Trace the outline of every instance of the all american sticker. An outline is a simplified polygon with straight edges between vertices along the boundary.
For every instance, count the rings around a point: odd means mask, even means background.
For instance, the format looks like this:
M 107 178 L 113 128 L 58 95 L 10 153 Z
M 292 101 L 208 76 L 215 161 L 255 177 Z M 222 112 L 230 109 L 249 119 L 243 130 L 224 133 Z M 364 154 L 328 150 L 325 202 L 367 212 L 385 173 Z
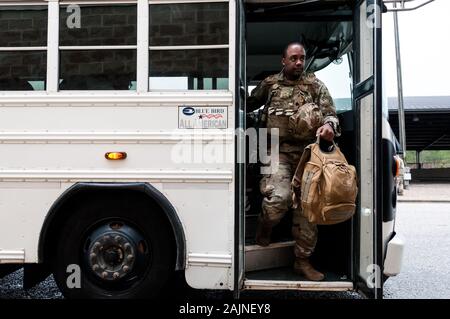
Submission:
M 178 124 L 178 128 L 183 129 L 227 129 L 228 106 L 213 106 L 209 107 L 201 106 L 179 106 L 178 118 L 179 118 Z

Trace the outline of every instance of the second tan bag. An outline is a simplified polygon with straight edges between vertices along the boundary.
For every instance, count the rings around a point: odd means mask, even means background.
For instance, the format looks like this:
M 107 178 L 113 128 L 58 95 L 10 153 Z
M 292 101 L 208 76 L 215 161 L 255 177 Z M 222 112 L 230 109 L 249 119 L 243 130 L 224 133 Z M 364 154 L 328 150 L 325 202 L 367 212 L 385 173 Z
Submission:
M 298 165 L 292 181 L 294 209 L 300 205 L 302 208 L 302 214 L 307 217 L 310 223 L 322 225 L 328 225 L 340 223 L 349 219 L 354 215 L 356 206 L 355 203 L 358 191 L 356 170 L 354 166 L 348 164 L 347 160 L 335 143 L 331 152 L 323 152 L 320 147 L 319 140 L 315 143 L 311 144 L 306 147 Z

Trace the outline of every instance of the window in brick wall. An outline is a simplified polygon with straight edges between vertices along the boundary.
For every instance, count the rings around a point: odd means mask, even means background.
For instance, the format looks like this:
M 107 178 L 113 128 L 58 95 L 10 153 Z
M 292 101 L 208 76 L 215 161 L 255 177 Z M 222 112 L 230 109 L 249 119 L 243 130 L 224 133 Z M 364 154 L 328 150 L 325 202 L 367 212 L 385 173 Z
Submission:
M 154 5 L 150 5 L 150 46 L 196 45 L 207 45 L 228 44 L 228 37 L 229 22 L 228 10 L 228 3 L 194 3 L 190 4 L 176 4 Z
M 150 4 L 150 83 L 150 90 L 215 90 L 228 89 L 229 12 L 228 7 L 228 2 L 216 2 L 212 3 L 188 3 Z
M 47 55 L 45 51 L 0 51 L 0 90 L 44 90 L 45 88 L 46 69 L 47 61 L 46 62 Z
M 228 89 L 228 49 L 216 49 L 212 50 L 206 49 L 201 50 L 170 50 L 150 51 L 150 85 L 152 89 L 202 90 L 211 89 Z
M 66 6 L 62 6 L 60 10 L 60 46 L 75 46 L 110 45 L 136 45 L 137 41 L 137 9 L 136 5 L 116 5 L 112 6 L 88 5 L 80 5 L 80 14 L 79 25 L 76 24 L 77 20 L 72 17 L 75 12 Z
M 60 73 L 61 77 L 60 86 L 60 90 L 129 90 L 132 86 L 132 81 L 136 81 L 136 51 L 132 50 L 70 50 L 60 52 L 60 62 L 61 66 Z
M 47 20 L 48 12 L 46 4 L 39 6 L 0 6 L 0 90 L 45 90 L 47 55 L 46 51 L 47 41 Z
M 75 12 L 63 4 L 60 10 L 60 90 L 136 90 L 137 22 L 137 6 L 133 4 L 119 4 L 115 5 L 80 5 L 80 14 L 79 25 L 70 17 Z

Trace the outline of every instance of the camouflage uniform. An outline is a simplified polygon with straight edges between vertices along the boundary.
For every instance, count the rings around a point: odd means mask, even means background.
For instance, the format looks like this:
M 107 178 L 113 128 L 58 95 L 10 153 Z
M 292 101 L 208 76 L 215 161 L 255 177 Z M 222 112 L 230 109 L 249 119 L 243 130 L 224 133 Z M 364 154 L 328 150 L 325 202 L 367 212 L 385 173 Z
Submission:
M 280 137 L 280 154 L 278 171 L 274 174 L 263 176 L 260 185 L 260 190 L 264 197 L 262 205 L 262 214 L 259 219 L 264 225 L 272 227 L 279 223 L 282 218 L 292 205 L 291 180 L 303 151 L 305 147 L 316 139 L 315 135 L 318 128 L 325 123 L 331 123 L 336 136 L 341 135 L 333 101 L 326 86 L 312 73 L 305 73 L 296 81 L 290 81 L 285 78 L 283 72 L 266 78 L 253 90 L 251 95 L 247 100 L 247 109 L 251 111 L 258 108 L 262 105 L 266 104 L 263 115 L 267 128 L 278 128 Z M 299 258 L 307 258 L 313 253 L 317 240 L 317 226 L 308 222 L 306 218 L 302 215 L 300 206 L 293 213 L 293 236 L 296 242 L 295 249 L 295 255 Z M 296 120 L 292 115 L 297 116 Z

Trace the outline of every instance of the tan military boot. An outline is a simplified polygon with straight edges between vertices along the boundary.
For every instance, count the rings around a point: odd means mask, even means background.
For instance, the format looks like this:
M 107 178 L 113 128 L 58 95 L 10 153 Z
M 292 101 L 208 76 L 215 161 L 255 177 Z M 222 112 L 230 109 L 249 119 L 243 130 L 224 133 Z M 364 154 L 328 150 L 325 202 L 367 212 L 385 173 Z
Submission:
M 318 271 L 314 269 L 307 258 L 296 258 L 294 265 L 294 271 L 299 274 L 303 275 L 309 280 L 316 281 L 320 281 L 324 279 L 324 274 L 323 274 Z
M 255 239 L 257 244 L 264 247 L 269 245 L 270 244 L 270 240 L 272 229 L 272 227 L 267 225 L 259 219 L 258 222 L 256 233 L 256 237 Z

